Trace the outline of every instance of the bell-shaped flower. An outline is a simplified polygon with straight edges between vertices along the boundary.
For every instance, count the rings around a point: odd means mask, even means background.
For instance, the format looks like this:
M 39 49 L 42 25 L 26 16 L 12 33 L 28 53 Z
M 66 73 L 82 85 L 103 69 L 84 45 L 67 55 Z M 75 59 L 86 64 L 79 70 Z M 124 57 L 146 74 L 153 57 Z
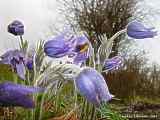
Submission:
M 48 40 L 44 45 L 44 51 L 46 55 L 50 57 L 57 58 L 63 57 L 69 54 L 70 54 L 73 49 L 73 47 L 75 43 L 75 41 L 74 36 L 67 36 L 64 34 L 60 34 L 62 35 L 59 35 L 55 37 Z
M 81 53 L 86 51 L 87 49 L 88 51 L 89 45 L 89 41 L 86 36 L 82 36 L 84 35 L 77 37 L 76 38 L 76 43 L 75 50 L 76 52 L 80 52 Z
M 80 64 L 86 60 L 89 56 L 89 49 L 90 51 L 89 47 L 90 49 L 89 45 L 90 47 L 89 39 L 88 41 L 87 37 L 83 36 L 78 37 L 76 38 L 76 42 L 75 51 L 77 54 L 74 58 L 73 63 L 76 64 Z
M 154 27 L 147 27 L 140 22 L 136 21 L 133 21 L 131 22 L 127 25 L 127 35 L 130 37 L 137 39 L 152 38 L 157 35 L 157 30 L 156 32 Z
M 19 84 L 17 84 L 10 82 L 6 81 L 8 82 L 0 83 L 0 106 L 6 107 L 11 106 L 20 106 L 26 108 L 34 108 L 34 102 L 31 97 L 28 96 L 28 94 L 37 92 L 41 92 L 44 90 L 41 88 L 37 87 L 27 86 Z
M 106 102 L 112 99 L 113 95 L 109 93 L 108 87 L 105 80 L 104 80 L 103 76 L 94 69 L 92 68 L 86 68 L 82 70 L 75 79 L 76 85 L 81 94 L 86 97 L 87 100 L 97 106 L 99 106 L 102 102 Z
M 114 57 L 107 59 L 104 61 L 103 70 L 103 72 L 114 69 L 119 66 L 122 62 L 122 57 L 120 56 L 114 56 Z
M 20 35 L 18 36 L 20 36 L 24 34 L 24 26 L 22 22 L 17 20 L 14 21 L 8 25 L 8 32 L 16 36 Z
M 25 55 L 24 56 L 23 52 L 20 51 L 16 49 L 17 50 L 12 50 L 8 51 L 1 56 L 0 55 L 1 60 L 0 62 L 4 64 L 8 64 L 11 65 L 14 70 L 18 75 L 21 79 L 25 79 L 25 60 L 26 62 Z

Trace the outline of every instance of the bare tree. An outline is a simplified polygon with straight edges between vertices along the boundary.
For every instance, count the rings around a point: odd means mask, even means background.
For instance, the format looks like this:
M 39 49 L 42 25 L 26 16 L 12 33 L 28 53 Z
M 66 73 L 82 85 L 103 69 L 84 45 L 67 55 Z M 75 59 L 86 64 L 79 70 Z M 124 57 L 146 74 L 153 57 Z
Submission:
M 71 25 L 76 28 L 80 28 L 82 30 L 87 32 L 90 37 L 90 41 L 94 46 L 96 41 L 96 47 L 99 47 L 100 43 L 100 37 L 98 36 L 105 35 L 109 38 L 110 37 L 117 32 L 122 29 L 126 26 L 129 20 L 133 15 L 135 10 L 135 5 L 136 7 L 137 0 L 63 0 L 63 5 L 65 6 L 65 12 L 63 8 L 63 12 L 70 22 Z M 111 56 L 117 54 L 118 52 L 119 43 L 121 39 L 119 38 L 115 40 L 113 45 L 112 50 L 113 51 Z

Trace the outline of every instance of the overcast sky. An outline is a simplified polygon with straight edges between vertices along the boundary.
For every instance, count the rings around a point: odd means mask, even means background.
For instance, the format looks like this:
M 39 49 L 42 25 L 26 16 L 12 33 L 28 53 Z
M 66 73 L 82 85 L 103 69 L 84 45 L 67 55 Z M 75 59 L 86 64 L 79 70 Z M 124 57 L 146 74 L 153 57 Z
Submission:
M 13 36 L 13 35 L 8 33 L 7 30 L 7 25 L 15 19 L 20 20 L 25 24 L 25 33 L 24 38 L 30 41 L 32 41 L 32 43 L 39 39 L 44 38 L 45 34 L 47 34 L 48 30 L 48 26 L 52 21 L 52 23 L 56 23 L 56 19 L 58 16 L 57 8 L 57 4 L 55 0 L 0 0 L 0 41 L 1 39 L 0 50 L 1 52 L 5 50 L 5 49 L 9 49 L 12 47 L 17 47 L 17 37 Z
M 18 47 L 18 42 L 17 37 L 13 36 L 13 35 L 8 33 L 7 30 L 7 25 L 15 19 L 20 20 L 25 24 L 25 33 L 24 38 L 30 41 L 32 42 L 30 43 L 35 43 L 36 40 L 41 39 L 47 39 L 46 35 L 49 31 L 48 27 L 50 23 L 54 24 L 58 24 L 57 19 L 61 17 L 58 13 L 58 5 L 56 1 L 57 0 L 0 0 L 0 38 L 1 42 L 0 47 L 0 53 L 4 52 L 7 49 L 15 48 Z M 150 22 L 148 23 L 155 26 L 160 30 L 160 19 L 159 14 L 155 14 L 159 9 L 160 4 L 160 0 L 145 0 L 145 3 L 141 4 L 141 6 L 145 8 L 145 11 L 150 13 L 151 17 L 150 17 L 146 19 Z M 151 51 L 153 57 L 151 58 L 156 59 L 160 61 L 160 55 L 155 54 L 157 53 L 155 52 L 160 51 L 160 40 L 156 39 L 157 40 L 148 40 L 146 45 L 146 41 L 142 40 L 139 45 L 144 48 Z
M 160 19 L 160 0 L 143 0 L 146 1 L 139 6 L 141 8 L 142 8 L 143 12 L 142 10 L 143 13 L 147 13 L 147 15 L 145 19 L 144 17 L 145 23 L 147 23 L 149 25 L 154 26 L 158 32 L 158 36 L 153 39 L 136 40 L 137 44 L 138 42 L 137 47 L 140 48 L 141 48 L 147 51 L 148 52 L 147 56 L 150 60 L 151 62 L 155 62 L 159 64 L 160 64 L 160 53 L 159 55 L 160 47 Z

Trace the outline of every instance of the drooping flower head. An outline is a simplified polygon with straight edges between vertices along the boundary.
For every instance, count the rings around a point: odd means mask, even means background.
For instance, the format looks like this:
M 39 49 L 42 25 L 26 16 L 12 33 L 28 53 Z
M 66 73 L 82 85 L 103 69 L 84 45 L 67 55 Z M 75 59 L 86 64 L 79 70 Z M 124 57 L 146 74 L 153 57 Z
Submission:
M 148 27 L 144 26 L 141 22 L 135 21 L 131 22 L 127 25 L 127 35 L 130 37 L 137 39 L 152 38 L 157 35 L 157 30 L 156 32 L 154 27 Z
M 16 36 L 20 35 L 18 36 L 20 36 L 24 34 L 24 27 L 23 23 L 17 20 L 14 21 L 8 25 L 8 32 Z
M 10 82 L 3 82 L 5 83 L 0 83 L 0 106 L 6 107 L 11 106 L 20 106 L 26 108 L 34 108 L 34 102 L 28 95 L 28 94 L 38 92 L 40 92 L 44 90 L 38 87 L 27 86 L 19 84 L 17 84 Z
M 90 68 L 87 68 L 83 69 L 75 79 L 76 85 L 81 94 L 85 96 L 87 100 L 97 106 L 99 106 L 102 102 L 106 102 L 112 99 L 113 95 L 111 95 L 109 91 L 106 83 L 102 75 L 95 70 L 96 69 Z
M 122 57 L 120 56 L 115 56 L 109 59 L 107 59 L 104 61 L 103 70 L 104 71 L 106 71 L 114 69 L 119 66 L 122 62 Z
M 62 35 L 59 35 L 55 37 L 48 40 L 44 45 L 44 52 L 45 52 L 47 56 L 55 58 L 59 58 L 64 56 L 70 54 L 73 49 L 73 47 L 75 43 L 75 41 L 74 36 L 67 36 L 64 34 L 60 34 Z
M 1 56 L 0 55 L 1 61 L 1 63 L 6 64 L 7 64 L 11 65 L 14 70 L 18 75 L 21 79 L 25 79 L 25 61 L 26 63 L 25 54 L 24 56 L 23 52 L 20 51 L 16 49 L 17 50 L 12 50 L 8 51 Z

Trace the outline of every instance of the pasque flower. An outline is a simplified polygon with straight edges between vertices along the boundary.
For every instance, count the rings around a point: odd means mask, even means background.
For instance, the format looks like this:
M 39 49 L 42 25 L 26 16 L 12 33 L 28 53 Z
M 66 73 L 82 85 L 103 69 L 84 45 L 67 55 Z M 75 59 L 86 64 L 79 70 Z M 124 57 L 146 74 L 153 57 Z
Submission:
M 0 83 L 0 106 L 6 107 L 11 106 L 20 106 L 26 108 L 33 108 L 34 106 L 34 102 L 31 97 L 28 96 L 28 94 L 32 93 L 39 92 L 43 91 L 43 89 L 38 87 L 27 86 L 19 84 L 17 84 L 10 82 L 6 81 L 8 82 Z
M 86 51 L 89 47 L 89 40 L 86 38 L 88 37 L 86 37 L 82 35 L 83 36 L 76 37 L 76 42 L 75 51 L 81 53 Z
M 66 36 L 66 34 L 61 34 L 48 40 L 44 45 L 44 52 L 45 52 L 47 56 L 55 58 L 59 58 L 69 54 L 71 54 L 71 53 L 73 49 L 74 43 L 75 45 L 75 40 L 74 36 Z
M 104 61 L 103 70 L 104 71 L 111 70 L 119 66 L 122 62 L 122 57 L 120 56 L 114 56 L 114 57 L 107 59 Z
M 75 79 L 76 85 L 81 94 L 85 96 L 87 100 L 94 104 L 94 105 L 98 106 L 103 102 L 109 101 L 114 96 L 112 95 L 111 95 L 109 91 L 106 83 L 102 75 L 95 70 L 96 69 L 90 68 L 86 68 L 84 69 L 83 69 Z
M 154 27 L 147 27 L 140 22 L 136 21 L 132 21 L 134 22 L 130 22 L 127 26 L 127 35 L 130 37 L 137 39 L 152 38 L 157 35 L 157 30 L 156 32 Z
M 76 64 L 82 63 L 87 57 L 88 59 L 89 47 L 89 43 L 88 39 L 84 36 L 83 35 L 81 36 L 71 35 L 73 36 L 69 36 L 65 35 L 68 33 L 63 33 L 47 41 L 44 45 L 44 51 L 48 57 L 49 56 L 55 58 L 59 58 L 67 55 L 72 58 L 72 56 L 74 60 L 72 61 Z
M 25 68 L 26 64 L 30 64 L 26 61 L 28 61 L 23 53 L 23 52 L 20 51 L 16 49 L 17 50 L 12 50 L 8 51 L 1 56 L 0 55 L 1 60 L 0 62 L 4 64 L 8 64 L 11 65 L 14 70 L 18 75 L 21 79 L 25 79 Z
M 74 62 L 73 60 L 74 64 L 78 64 L 83 62 L 88 58 L 89 54 L 89 44 L 90 46 L 89 41 L 85 36 L 80 36 L 76 38 L 76 42 L 75 51 L 77 54 L 74 58 Z
M 16 36 L 20 35 L 20 36 L 24 34 L 24 26 L 22 22 L 17 20 L 14 20 L 13 22 L 8 25 L 8 32 Z

